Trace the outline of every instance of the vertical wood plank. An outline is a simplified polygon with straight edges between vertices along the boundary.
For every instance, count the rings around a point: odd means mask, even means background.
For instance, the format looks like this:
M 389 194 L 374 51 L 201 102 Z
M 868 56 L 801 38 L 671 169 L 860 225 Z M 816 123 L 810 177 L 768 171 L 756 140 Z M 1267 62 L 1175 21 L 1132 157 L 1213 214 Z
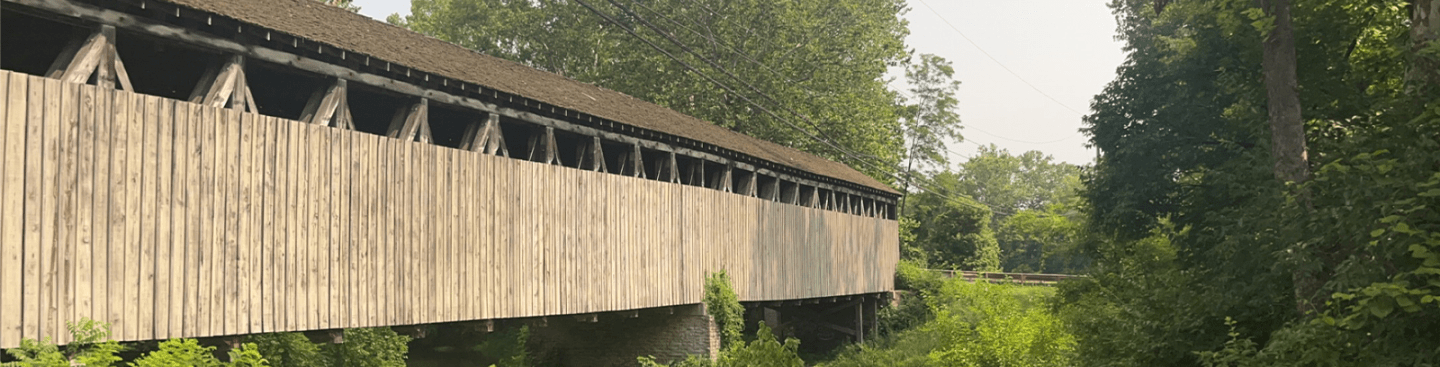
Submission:
M 216 297 L 218 304 L 215 320 L 217 335 L 232 335 L 239 332 L 244 310 L 240 304 L 239 293 L 242 284 L 239 273 L 240 257 L 240 211 L 243 204 L 240 195 L 240 137 L 243 113 L 233 109 L 224 109 L 224 118 L 217 127 L 216 135 L 217 161 L 216 185 L 220 196 L 217 200 L 217 207 L 220 211 L 221 218 L 217 218 L 218 224 L 217 230 L 222 234 L 222 246 L 217 263 L 220 267 L 221 280 L 217 286 Z
M 195 295 L 187 309 L 192 312 L 186 319 L 186 327 L 193 336 L 205 336 L 212 335 L 211 321 L 215 314 L 212 310 L 215 286 L 216 238 L 214 234 L 215 214 L 216 209 L 214 184 L 215 142 L 214 133 L 218 118 L 215 110 L 197 105 L 193 107 L 195 151 L 195 173 L 192 178 L 197 186 L 195 198 L 197 205 L 192 215 L 197 230 L 196 235 L 195 249 L 197 253 L 194 257 L 196 272 L 196 286 L 190 291 Z
M 4 124 L 0 129 L 5 134 L 0 150 L 3 154 L 4 171 L 0 178 L 0 212 L 0 264 L 5 264 L 0 270 L 0 345 L 8 347 L 18 346 L 24 331 L 22 316 L 25 292 L 23 284 L 25 225 L 25 197 L 26 164 L 29 155 L 25 149 L 27 140 L 26 130 L 30 122 L 25 119 L 29 113 L 30 79 L 24 75 L 5 71 L 1 73 L 7 82 L 3 86 L 5 93 L 0 102 L 5 104 L 3 116 Z
M 321 223 L 327 229 L 326 244 L 326 252 L 322 275 L 325 291 L 321 294 L 322 316 L 325 321 L 323 327 L 332 328 L 339 324 L 340 319 L 338 310 L 343 287 L 342 265 L 343 257 L 340 250 L 339 236 L 342 228 L 339 221 L 338 202 L 342 197 L 336 196 L 339 183 L 339 147 L 341 143 L 336 129 L 323 126 L 320 130 L 325 137 L 325 143 L 320 152 L 324 157 L 321 165 L 322 183 L 321 189 L 324 212 Z
M 64 324 L 70 316 L 68 312 L 74 301 L 69 296 L 73 289 L 73 252 L 76 245 L 76 171 L 79 89 L 78 84 L 62 83 L 60 119 L 58 128 L 59 134 L 56 151 L 56 202 L 53 245 L 49 250 L 47 278 L 45 320 L 45 334 L 60 344 L 66 343 Z
M 170 273 L 168 296 L 170 303 L 161 307 L 167 307 L 169 316 L 166 334 L 172 337 L 184 336 L 183 331 L 186 286 L 190 275 L 185 270 L 188 254 L 187 227 L 189 203 L 187 199 L 189 189 L 186 185 L 186 167 L 188 162 L 187 139 L 189 120 L 189 104 L 181 102 L 172 102 L 168 105 L 171 110 L 170 133 L 164 140 L 168 142 L 170 160 L 169 189 L 170 213 L 169 211 L 171 256 L 169 261 Z
M 183 138 L 183 149 L 176 157 L 184 162 L 176 167 L 184 167 L 181 184 L 184 188 L 185 211 L 183 216 L 185 225 L 184 244 L 186 252 L 183 265 L 185 276 L 183 287 L 183 304 L 184 316 L 180 319 L 182 335 L 199 336 L 198 323 L 201 319 L 199 303 L 203 300 L 200 288 L 210 286 L 202 281 L 200 261 L 205 244 L 202 234 L 202 206 L 199 199 L 202 195 L 200 181 L 202 126 L 210 124 L 199 106 L 188 103 L 182 103 L 184 112 L 187 116 L 184 124 L 177 124 L 177 138 Z
M 299 180 L 297 171 L 301 164 L 298 160 L 298 154 L 296 147 L 301 138 L 302 123 L 286 120 L 281 126 L 283 138 L 280 142 L 280 157 L 276 157 L 281 166 L 281 201 L 280 226 L 283 236 L 282 262 L 277 270 L 283 271 L 282 289 L 280 296 L 283 307 L 277 316 L 283 320 L 283 330 L 291 331 L 299 330 L 299 318 L 298 311 L 301 307 L 296 295 L 299 287 L 298 274 L 299 255 L 297 245 L 301 237 L 298 223 L 299 213 L 297 184 Z
M 174 101 L 169 99 L 157 98 L 157 108 L 155 124 L 155 162 L 156 168 L 152 183 L 154 190 L 155 272 L 154 285 L 155 302 L 151 306 L 154 310 L 154 338 L 169 338 L 170 306 L 170 283 L 174 278 L 170 270 L 174 251 L 172 239 L 172 215 L 171 197 L 173 145 L 173 123 Z
M 44 204 L 53 194 L 53 188 L 47 190 L 47 183 L 53 182 L 53 173 L 46 169 L 48 163 L 53 161 L 55 133 L 58 124 L 59 80 L 29 77 L 26 128 L 26 163 L 24 180 L 25 194 L 24 209 L 23 278 L 27 280 L 22 283 L 22 337 L 36 339 L 41 338 L 42 280 L 42 254 L 49 243 L 47 239 L 49 233 L 45 218 L 52 216 Z
M 94 86 L 84 85 L 80 89 L 78 132 L 76 151 L 76 185 L 75 220 L 76 240 L 72 255 L 74 266 L 69 287 L 68 300 L 71 306 L 69 314 L 64 315 L 65 321 L 76 320 L 91 316 L 92 279 L 93 275 L 93 202 L 95 187 L 93 183 L 95 166 L 94 157 L 96 120 L 95 107 L 96 90 Z
M 263 254 L 262 263 L 257 270 L 263 277 L 259 296 L 262 309 L 260 332 L 274 332 L 278 328 L 275 319 L 276 311 L 279 306 L 276 301 L 279 278 L 276 269 L 279 262 L 278 252 L 279 234 L 275 218 L 278 206 L 277 183 L 279 175 L 276 168 L 277 144 L 280 139 L 278 128 L 285 120 L 266 116 L 263 124 L 264 138 L 259 140 L 263 145 L 262 165 L 263 179 L 261 201 L 262 214 L 261 221 L 262 238 L 260 245 Z
M 139 242 L 139 268 L 137 310 L 135 318 L 138 328 L 132 338 L 139 339 L 151 339 L 155 337 L 156 323 L 155 313 L 156 289 L 157 221 L 158 165 L 160 98 L 143 95 L 142 100 L 143 106 L 142 113 L 143 123 L 140 140 L 140 178 L 138 202 L 139 216 L 138 238 Z

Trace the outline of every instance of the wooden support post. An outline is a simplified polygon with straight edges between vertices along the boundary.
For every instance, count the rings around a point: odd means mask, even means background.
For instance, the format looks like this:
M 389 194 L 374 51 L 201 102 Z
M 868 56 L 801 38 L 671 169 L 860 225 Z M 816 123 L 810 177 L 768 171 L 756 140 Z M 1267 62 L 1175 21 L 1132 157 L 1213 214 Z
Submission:
M 662 163 L 661 169 L 665 170 L 661 174 L 657 169 L 657 174 L 661 180 L 673 183 L 680 183 L 676 154 L 669 151 L 667 161 Z
M 754 172 L 750 172 L 744 182 L 743 195 L 754 197 L 758 197 L 758 174 Z
M 696 163 L 690 166 L 689 172 L 687 175 L 689 178 L 689 184 L 701 187 L 707 187 L 705 179 L 705 174 L 704 170 L 705 164 L 705 160 L 696 160 Z
M 499 122 L 499 115 L 491 113 L 482 124 L 469 126 L 462 140 L 461 147 L 462 149 L 489 154 L 496 154 L 508 157 L 508 150 L 505 145 L 504 139 Z
M 865 332 L 864 334 L 865 329 L 864 312 L 865 299 L 861 298 L 855 308 L 855 342 L 858 344 L 864 342 Z
M 76 39 L 67 45 L 53 62 L 46 74 L 47 77 L 59 79 L 71 83 L 86 83 L 92 75 L 96 76 L 96 85 L 106 90 L 115 88 L 117 81 L 123 90 L 133 91 L 128 75 L 116 51 L 115 42 L 115 28 L 111 25 L 101 25 L 85 39 Z
M 595 323 L 598 322 L 598 314 L 586 314 L 574 315 L 577 322 Z
M 733 179 L 732 177 L 734 168 L 733 164 L 729 165 L 726 165 L 722 171 L 714 173 L 713 184 L 711 188 L 726 192 L 734 192 L 733 187 Z
M 644 178 L 648 178 L 647 176 L 642 154 L 642 150 L 639 144 L 632 144 L 632 150 L 628 158 L 627 163 L 631 168 L 631 172 L 628 174 L 634 177 Z M 621 174 L 625 174 L 623 171 Z
M 348 84 L 346 80 L 336 78 L 330 86 L 316 90 L 309 99 L 299 120 L 309 123 L 352 130 L 354 129 L 353 119 L 348 108 Z
M 527 159 L 532 161 L 541 162 L 548 164 L 558 164 L 558 159 L 556 153 L 556 144 L 554 136 L 554 129 L 550 127 L 546 127 L 543 134 L 531 137 L 530 150 Z
M 428 99 L 421 99 L 407 108 L 399 110 L 394 116 L 387 131 L 387 136 L 407 141 L 414 141 L 429 142 L 428 113 Z
M 602 143 L 600 137 L 592 137 L 592 140 L 587 149 L 581 149 L 577 154 L 577 167 L 594 171 L 607 172 L 608 170 L 604 156 Z M 590 159 L 587 162 L 586 158 Z
M 211 65 L 192 92 L 189 101 L 195 103 L 217 108 L 228 107 L 250 112 L 259 112 L 251 98 L 244 71 L 244 57 L 239 55 L 232 55 L 222 65 Z

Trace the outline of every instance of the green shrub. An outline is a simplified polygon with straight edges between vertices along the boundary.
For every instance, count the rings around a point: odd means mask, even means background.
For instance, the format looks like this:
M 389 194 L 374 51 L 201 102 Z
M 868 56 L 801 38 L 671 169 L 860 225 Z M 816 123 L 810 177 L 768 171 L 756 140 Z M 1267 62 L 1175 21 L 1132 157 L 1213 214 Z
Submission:
M 330 358 L 336 366 L 359 367 L 405 367 L 408 350 L 408 344 L 411 338 L 398 334 L 386 327 L 366 328 L 345 329 L 345 343 L 324 345 L 322 349 Z
M 741 341 L 742 333 L 744 327 L 743 320 L 743 307 L 740 303 L 726 272 L 722 271 L 707 276 L 702 300 L 707 307 L 707 311 L 713 318 L 720 330 L 721 348 L 726 348 Z
M 326 367 L 330 366 L 327 356 L 322 353 L 319 345 L 311 341 L 301 333 L 294 332 L 274 333 L 253 335 L 246 338 L 250 344 L 255 346 L 254 350 L 265 356 L 271 365 L 279 367 Z
M 215 348 L 202 346 L 194 339 L 171 339 L 160 343 L 159 348 L 135 360 L 128 366 L 135 367 L 220 367 L 225 365 L 213 356 L 213 352 Z
M 20 347 L 5 351 L 17 360 L 2 365 L 8 367 L 67 367 L 72 365 L 71 361 L 85 366 L 102 367 L 110 367 L 121 360 L 116 354 L 124 349 L 121 345 L 109 339 L 110 334 L 109 325 L 85 317 L 78 322 L 67 322 L 67 328 L 71 334 L 73 342 L 63 348 L 57 346 L 47 338 L 41 341 L 30 339 L 23 339 Z

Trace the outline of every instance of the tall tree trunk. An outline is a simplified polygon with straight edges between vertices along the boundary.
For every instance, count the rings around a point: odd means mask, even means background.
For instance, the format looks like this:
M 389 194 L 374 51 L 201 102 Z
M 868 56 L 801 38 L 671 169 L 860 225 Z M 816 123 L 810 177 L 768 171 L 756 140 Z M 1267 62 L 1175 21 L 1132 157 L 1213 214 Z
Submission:
M 1308 180 L 1309 175 L 1304 122 L 1298 93 L 1297 66 L 1294 32 L 1291 15 L 1291 0 L 1259 0 L 1262 9 L 1274 19 L 1274 26 L 1263 43 L 1262 65 L 1268 100 L 1268 112 L 1272 136 L 1273 174 L 1279 181 L 1300 184 Z M 1292 273 L 1298 312 L 1302 315 L 1313 315 L 1318 303 L 1313 299 L 1321 284 L 1316 275 L 1297 267 Z M 1305 207 L 1309 207 L 1308 193 L 1302 191 L 1294 193 Z
M 1274 27 L 1264 42 L 1262 65 L 1264 72 L 1264 81 L 1268 98 L 1268 108 L 1272 138 L 1272 154 L 1275 161 L 1274 176 L 1283 182 L 1304 183 L 1309 176 L 1304 125 L 1298 92 L 1296 69 L 1297 62 L 1294 33 L 1291 17 L 1291 0 L 1260 0 L 1264 10 L 1274 18 Z
M 1419 52 L 1434 41 L 1440 38 L 1440 1 L 1434 0 L 1413 0 L 1412 5 L 1412 20 L 1410 33 L 1412 42 L 1412 54 L 1414 61 L 1407 72 L 1406 79 L 1408 86 L 1407 91 L 1414 95 L 1418 95 L 1440 84 L 1440 61 L 1433 57 L 1422 56 Z

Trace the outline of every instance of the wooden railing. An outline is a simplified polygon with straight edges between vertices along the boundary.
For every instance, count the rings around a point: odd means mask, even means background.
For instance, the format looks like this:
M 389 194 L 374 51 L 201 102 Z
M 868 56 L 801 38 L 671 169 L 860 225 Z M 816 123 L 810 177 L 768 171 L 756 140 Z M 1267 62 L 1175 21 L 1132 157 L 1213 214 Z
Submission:
M 67 341 L 65 322 L 88 318 L 110 323 L 118 341 L 575 314 L 699 303 L 705 273 L 728 270 L 743 301 L 761 301 L 858 294 L 890 290 L 898 254 L 896 221 L 795 206 L 702 188 L 523 161 L 223 109 L 0 71 L 0 316 L 0 347 L 15 347 L 23 337 Z
M 930 270 L 936 272 L 947 278 L 954 278 L 959 277 L 971 283 L 981 280 L 996 284 L 1000 284 L 1004 283 L 1011 284 L 1045 285 L 1050 285 L 1065 279 L 1080 277 L 1076 275 L 1032 273 L 1019 273 L 985 272 L 952 270 L 934 269 Z

